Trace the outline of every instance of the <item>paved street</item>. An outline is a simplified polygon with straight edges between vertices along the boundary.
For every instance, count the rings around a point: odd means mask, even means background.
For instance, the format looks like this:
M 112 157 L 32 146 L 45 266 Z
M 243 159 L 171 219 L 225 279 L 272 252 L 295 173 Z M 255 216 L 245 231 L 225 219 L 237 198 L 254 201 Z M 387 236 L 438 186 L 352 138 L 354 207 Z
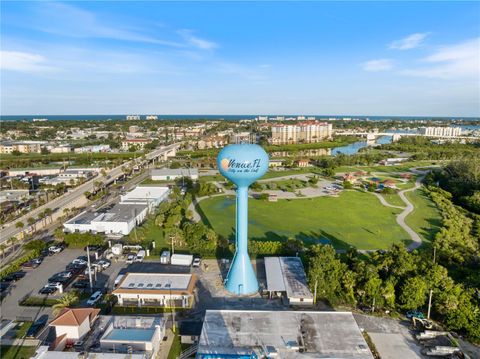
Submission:
M 20 221 L 26 223 L 28 217 L 34 217 L 47 208 L 51 209 L 54 211 L 62 208 L 82 197 L 86 191 L 92 192 L 94 187 L 94 182 L 99 181 L 105 184 L 109 183 L 123 174 L 123 167 L 134 163 L 131 161 L 116 167 L 108 172 L 106 177 L 98 176 L 87 182 L 75 188 L 70 192 L 68 192 L 61 196 L 31 211 L 26 215 L 14 221 L 8 223 L 5 227 L 0 230 L 0 243 L 7 241 L 11 237 L 19 233 L 20 229 L 15 227 L 15 224 Z M 159 157 L 175 148 L 179 147 L 179 144 L 174 144 L 152 151 L 146 155 L 146 159 L 149 160 Z

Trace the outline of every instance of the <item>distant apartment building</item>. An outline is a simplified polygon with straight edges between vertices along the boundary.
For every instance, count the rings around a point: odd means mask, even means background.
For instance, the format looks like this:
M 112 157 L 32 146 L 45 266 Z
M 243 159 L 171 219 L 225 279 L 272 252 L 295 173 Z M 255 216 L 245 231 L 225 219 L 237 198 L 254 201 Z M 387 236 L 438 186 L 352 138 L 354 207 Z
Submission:
M 158 120 L 158 116 L 154 115 L 147 115 L 146 118 L 146 120 Z
M 419 134 L 426 136 L 439 137 L 454 137 L 461 136 L 462 130 L 460 127 L 420 127 L 418 130 Z
M 252 132 L 244 131 L 246 132 L 235 133 L 230 136 L 230 143 L 238 144 L 239 143 L 256 143 L 256 135 L 251 133 Z
M 137 139 L 126 139 L 122 141 L 122 149 L 127 152 L 130 148 L 132 146 L 139 150 L 143 151 L 146 145 L 153 142 L 149 139 L 135 138 Z
M 135 133 L 140 132 L 141 128 L 140 127 L 136 125 L 131 125 L 133 126 L 129 126 L 129 133 Z
M 283 124 L 273 125 L 271 129 L 272 138 L 270 139 L 271 144 L 280 145 L 285 144 L 308 143 L 320 142 L 322 140 L 332 138 L 332 124 L 315 121 L 305 121 L 294 124 Z
M 52 153 L 70 153 L 72 150 L 71 146 L 67 144 L 63 144 L 65 145 L 48 145 L 46 148 Z
M 140 115 L 127 115 L 126 118 L 126 120 L 139 120 L 141 119 Z
M 42 147 L 46 145 L 47 143 L 43 141 L 5 141 L 0 143 L 0 154 L 10 154 L 15 151 L 22 153 L 40 153 Z
M 110 145 L 104 144 L 100 144 L 102 145 L 97 145 L 87 146 L 76 148 L 74 150 L 75 153 L 97 153 L 110 152 Z
M 197 148 L 201 150 L 202 149 L 221 148 L 228 144 L 228 141 L 226 137 L 212 136 L 213 137 L 208 137 L 208 138 L 197 141 Z

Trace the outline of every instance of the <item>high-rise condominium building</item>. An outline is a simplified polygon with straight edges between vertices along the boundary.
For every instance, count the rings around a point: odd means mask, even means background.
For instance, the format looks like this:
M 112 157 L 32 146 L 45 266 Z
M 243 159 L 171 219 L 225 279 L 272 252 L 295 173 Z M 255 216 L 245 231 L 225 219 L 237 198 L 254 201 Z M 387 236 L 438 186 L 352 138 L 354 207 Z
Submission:
M 314 143 L 326 139 L 330 139 L 332 136 L 332 124 L 316 121 L 305 121 L 293 124 L 280 124 L 272 126 L 272 137 L 270 141 L 273 144 L 279 145 L 284 144 L 307 143 Z

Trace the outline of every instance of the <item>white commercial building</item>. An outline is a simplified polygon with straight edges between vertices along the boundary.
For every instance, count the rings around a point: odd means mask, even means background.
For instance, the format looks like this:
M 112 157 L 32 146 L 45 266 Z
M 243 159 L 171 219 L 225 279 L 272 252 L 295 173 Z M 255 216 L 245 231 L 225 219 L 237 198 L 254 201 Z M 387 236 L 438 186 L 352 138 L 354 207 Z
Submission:
M 264 257 L 267 285 L 267 290 L 271 296 L 274 295 L 284 295 L 288 300 L 290 305 L 302 305 L 302 306 L 314 304 L 314 299 L 312 293 L 308 287 L 307 280 L 303 265 L 299 257 Z
M 199 174 L 198 169 L 194 168 L 190 168 L 186 169 L 183 168 L 179 169 L 168 169 L 151 169 L 151 179 L 157 181 L 168 181 L 173 180 L 184 177 L 189 178 L 194 181 L 198 180 Z
M 436 137 L 454 137 L 461 136 L 462 131 L 462 127 L 420 127 L 418 130 L 419 133 L 425 136 Z
M 286 359 L 297 358 L 374 359 L 372 354 L 351 312 L 317 312 L 295 311 L 259 311 L 237 310 L 207 310 L 198 346 L 196 359 L 217 358 L 279 358 Z
M 121 197 L 121 202 L 117 204 L 112 208 L 106 211 L 102 212 L 85 211 L 68 221 L 64 223 L 65 229 L 70 232 L 94 232 L 110 234 L 120 234 L 127 235 L 132 231 L 134 227 L 142 223 L 152 209 L 168 198 L 170 191 L 168 187 L 148 186 L 139 186 Z
M 148 306 L 177 307 L 186 308 L 192 305 L 194 298 L 194 291 L 196 280 L 195 275 L 190 273 L 127 273 L 120 282 L 112 293 L 117 297 L 119 305 Z
M 112 234 L 119 234 L 128 235 L 134 227 L 142 223 L 145 219 L 148 213 L 148 208 L 146 204 L 125 204 L 119 203 L 109 210 L 104 212 L 97 212 L 85 211 L 68 221 L 64 223 L 64 228 L 69 232 L 79 232 L 83 233 L 88 232 Z
M 170 189 L 168 187 L 150 186 L 137 186 L 135 189 L 121 196 L 121 203 L 128 204 L 145 204 L 149 206 L 149 210 L 157 206 L 162 202 L 167 199 L 170 193 Z
M 159 317 L 133 316 L 114 316 L 109 320 L 107 328 L 100 339 L 100 346 L 103 351 L 116 352 L 122 352 L 139 353 L 143 352 L 147 353 L 150 358 L 155 358 L 159 350 L 161 341 L 165 334 L 165 320 Z

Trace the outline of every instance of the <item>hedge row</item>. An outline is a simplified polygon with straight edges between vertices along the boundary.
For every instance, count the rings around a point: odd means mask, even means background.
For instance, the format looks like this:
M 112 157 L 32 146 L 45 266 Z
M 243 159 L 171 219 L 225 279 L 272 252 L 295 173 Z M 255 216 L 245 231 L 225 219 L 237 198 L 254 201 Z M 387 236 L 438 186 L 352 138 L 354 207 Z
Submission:
M 14 261 L 8 266 L 7 267 L 2 269 L 0 273 L 0 279 L 2 279 L 8 275 L 19 270 L 21 265 L 22 264 L 38 256 L 39 252 L 34 250 L 30 252 L 21 257 Z

